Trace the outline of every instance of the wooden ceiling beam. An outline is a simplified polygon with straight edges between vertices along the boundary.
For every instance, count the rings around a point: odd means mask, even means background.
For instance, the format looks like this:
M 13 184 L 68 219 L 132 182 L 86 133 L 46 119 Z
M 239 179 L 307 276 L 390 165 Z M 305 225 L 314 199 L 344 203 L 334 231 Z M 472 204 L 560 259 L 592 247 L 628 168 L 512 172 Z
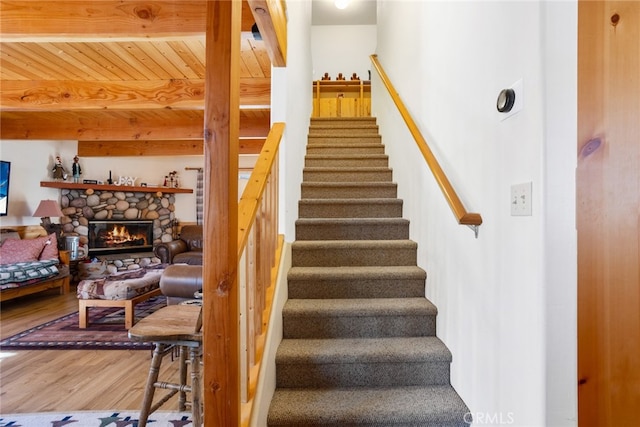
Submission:
M 202 155 L 204 154 L 203 140 L 146 140 L 142 141 L 79 141 L 77 154 L 81 157 L 99 157 L 122 156 L 179 156 Z M 266 138 L 256 138 L 244 139 L 242 138 L 238 140 L 238 150 L 239 154 L 260 154 L 261 150 Z
M 206 0 L 158 0 L 150 1 L 93 0 L 89 1 L 67 0 L 60 0 L 45 2 L 33 2 L 2 0 L 0 4 L 0 28 L 2 41 L 53 37 L 57 39 L 75 37 L 113 38 L 130 37 L 138 38 L 187 36 L 196 34 L 204 35 L 206 30 Z M 241 31 L 250 31 L 254 21 L 249 5 L 243 0 Z
M 88 111 L 78 114 L 71 112 L 42 113 L 38 112 L 0 112 L 0 134 L 3 139 L 28 140 L 69 140 L 90 141 L 181 140 L 203 140 L 204 116 L 203 111 L 187 112 L 164 110 L 148 115 L 141 113 L 137 115 L 133 114 L 119 115 L 101 109 L 100 111 Z M 267 138 L 270 126 L 270 118 L 268 114 L 252 115 L 240 114 L 240 138 Z
M 85 110 L 102 109 L 118 110 L 157 109 L 173 108 L 180 109 L 204 109 L 204 80 L 172 79 L 174 80 L 124 81 L 113 82 L 99 81 L 92 82 L 80 81 L 31 81 L 25 80 L 3 81 L 0 96 L 0 108 L 6 111 L 45 111 L 53 109 Z M 240 78 L 240 106 L 257 105 L 269 105 L 271 96 L 271 78 Z
M 247 0 L 250 7 L 259 30 L 272 63 L 274 67 L 286 67 L 287 38 L 287 31 L 286 12 L 284 4 L 282 0 Z

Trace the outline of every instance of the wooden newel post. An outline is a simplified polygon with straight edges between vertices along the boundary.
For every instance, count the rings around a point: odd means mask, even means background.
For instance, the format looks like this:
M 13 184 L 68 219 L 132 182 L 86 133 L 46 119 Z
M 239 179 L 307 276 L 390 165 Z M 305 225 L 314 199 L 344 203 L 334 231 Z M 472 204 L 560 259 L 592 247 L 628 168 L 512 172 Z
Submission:
M 204 254 L 203 277 L 204 305 L 203 315 L 204 365 L 204 418 L 206 426 L 237 427 L 240 421 L 239 331 L 239 314 L 237 274 L 238 192 L 239 77 L 241 0 L 207 2 L 206 65 L 204 127 Z

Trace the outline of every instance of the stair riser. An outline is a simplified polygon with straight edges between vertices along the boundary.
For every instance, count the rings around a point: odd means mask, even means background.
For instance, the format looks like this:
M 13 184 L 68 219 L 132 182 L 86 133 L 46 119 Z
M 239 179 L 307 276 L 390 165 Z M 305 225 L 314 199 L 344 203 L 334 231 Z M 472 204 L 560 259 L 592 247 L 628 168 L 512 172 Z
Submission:
M 383 171 L 363 171 L 351 170 L 347 168 L 345 171 L 341 171 L 333 169 L 325 171 L 319 170 L 303 170 L 303 180 L 306 182 L 392 182 L 392 171 L 388 169 Z
M 305 166 L 308 167 L 388 167 L 388 158 L 384 157 L 368 158 L 364 156 L 357 158 L 311 158 L 307 157 L 305 160 Z
M 397 298 L 424 297 L 425 293 L 425 283 L 424 279 L 372 280 L 361 279 L 357 280 L 333 280 L 329 281 L 319 280 L 306 280 L 302 281 L 292 280 L 288 280 L 288 297 L 294 299 L 327 299 L 350 298 Z
M 337 146 L 333 145 L 327 145 L 307 146 L 306 154 L 317 154 L 321 155 L 336 154 L 336 155 L 341 154 L 349 155 L 358 154 L 366 155 L 371 154 L 384 154 L 384 146 L 378 145 L 372 145 L 363 144 L 354 146 L 342 145 Z
M 302 200 L 299 204 L 299 218 L 400 218 L 402 215 L 402 203 L 392 201 L 385 203 L 376 203 L 372 204 L 366 203 L 306 203 Z
M 297 388 L 309 387 L 316 388 L 355 387 L 362 386 L 372 387 L 445 385 L 449 384 L 450 362 L 417 362 L 362 363 L 290 364 L 281 364 L 276 360 L 277 377 L 276 382 L 276 387 Z
M 372 223 L 368 221 L 362 224 L 357 222 L 354 223 L 322 224 L 311 223 L 301 224 L 299 220 L 296 224 L 296 240 L 394 240 L 409 239 L 409 223 L 399 219 L 396 223 Z
M 392 183 L 375 186 L 375 185 L 364 186 L 350 185 L 341 186 L 307 185 L 303 182 L 301 188 L 301 197 L 304 199 L 324 199 L 343 198 L 348 199 L 389 198 L 393 198 L 397 197 L 397 185 Z
M 285 312 L 284 317 L 284 339 L 311 339 L 334 338 L 368 338 L 391 337 L 435 336 L 436 317 L 431 315 L 415 316 L 404 316 L 400 315 L 394 316 L 310 316 L 304 317 L 288 316 Z
M 370 144 L 382 146 L 382 140 L 380 135 L 361 135 L 341 136 L 319 135 L 314 136 L 309 134 L 307 148 L 309 148 L 318 145 L 332 144 L 333 145 L 347 145 Z
M 292 266 L 323 266 L 327 267 L 338 266 L 415 266 L 417 262 L 417 252 L 415 248 L 403 248 L 391 247 L 386 249 L 382 248 L 325 248 L 327 247 L 296 249 L 295 244 L 292 250 Z

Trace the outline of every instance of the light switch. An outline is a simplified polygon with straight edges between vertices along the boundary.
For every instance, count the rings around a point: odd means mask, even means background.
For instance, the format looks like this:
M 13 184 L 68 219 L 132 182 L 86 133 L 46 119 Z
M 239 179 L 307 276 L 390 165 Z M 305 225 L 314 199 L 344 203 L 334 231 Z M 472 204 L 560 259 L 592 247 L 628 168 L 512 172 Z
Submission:
M 515 184 L 511 186 L 511 216 L 532 216 L 532 182 L 527 182 L 529 183 Z

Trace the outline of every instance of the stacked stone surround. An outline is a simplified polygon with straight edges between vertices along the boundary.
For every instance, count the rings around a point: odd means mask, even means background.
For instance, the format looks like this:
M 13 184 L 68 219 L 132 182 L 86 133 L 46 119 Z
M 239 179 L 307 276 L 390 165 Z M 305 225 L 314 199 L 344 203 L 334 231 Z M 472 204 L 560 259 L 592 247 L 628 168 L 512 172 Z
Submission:
M 153 246 L 161 242 L 168 242 L 174 239 L 175 217 L 175 195 L 171 193 L 155 192 L 136 192 L 118 191 L 61 189 L 61 208 L 64 216 L 60 218 L 64 235 L 78 235 L 81 246 L 86 246 L 88 242 L 88 228 L 89 220 L 153 220 Z M 132 258 L 130 254 L 125 257 Z

